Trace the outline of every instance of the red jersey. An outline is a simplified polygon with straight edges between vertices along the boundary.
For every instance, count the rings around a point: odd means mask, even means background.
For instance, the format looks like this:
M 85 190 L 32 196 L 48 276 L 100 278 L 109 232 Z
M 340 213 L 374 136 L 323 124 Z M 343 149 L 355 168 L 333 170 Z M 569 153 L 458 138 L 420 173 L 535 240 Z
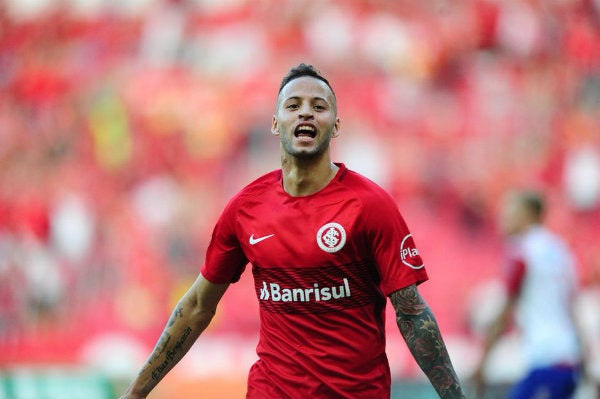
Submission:
M 335 178 L 322 190 L 309 196 L 292 197 L 283 190 L 281 170 L 272 172 L 254 181 L 231 200 L 215 226 L 202 271 L 204 277 L 213 283 L 228 283 L 237 281 L 248 262 L 252 264 L 256 293 L 260 306 L 260 340 L 257 347 L 258 360 L 250 369 L 247 398 L 253 399 L 296 398 L 389 398 L 391 382 L 389 366 L 385 352 L 385 327 L 384 312 L 387 296 L 396 290 L 428 280 L 427 274 L 412 237 L 393 200 L 380 186 L 339 164 L 340 168 Z

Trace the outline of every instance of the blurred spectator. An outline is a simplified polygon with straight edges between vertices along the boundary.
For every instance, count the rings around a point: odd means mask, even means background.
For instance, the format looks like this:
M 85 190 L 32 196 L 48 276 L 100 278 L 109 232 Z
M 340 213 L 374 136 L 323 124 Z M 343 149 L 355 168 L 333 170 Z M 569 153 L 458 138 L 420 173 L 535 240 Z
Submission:
M 270 80 L 301 60 L 315 64 L 338 83 L 337 91 L 348 144 L 333 151 L 359 153 L 357 168 L 389 189 L 425 230 L 437 239 L 425 256 L 440 266 L 432 283 L 432 307 L 446 309 L 437 318 L 458 340 L 469 341 L 464 315 L 470 287 L 489 278 L 499 253 L 488 211 L 497 209 L 501 192 L 516 185 L 536 185 L 553 193 L 553 216 L 549 224 L 564 235 L 582 261 L 579 270 L 586 285 L 598 285 L 599 256 L 594 244 L 600 240 L 600 146 L 600 0 L 416 2 L 274 0 L 256 1 L 133 0 L 110 2 L 80 0 L 51 1 L 9 0 L 0 3 L 0 348 L 0 362 L 38 360 L 55 357 L 72 363 L 97 334 L 121 332 L 142 343 L 151 341 L 172 304 L 155 308 L 145 297 L 173 298 L 186 280 L 197 274 L 217 209 L 251 177 L 276 167 L 278 160 L 263 156 L 277 142 L 270 140 L 269 127 L 259 122 L 271 118 L 271 94 L 279 82 Z M 254 329 L 253 307 L 238 309 L 234 303 L 252 303 L 255 292 L 239 292 L 224 306 L 223 316 L 243 334 Z M 140 300 L 139 311 L 126 314 L 115 311 L 114 303 L 136 297 Z M 57 323 L 68 312 L 74 322 Z M 452 289 L 434 281 L 453 281 Z M 412 370 L 398 367 L 408 376 Z
M 595 146 L 584 143 L 568 153 L 565 162 L 564 181 L 566 193 L 571 202 L 574 209 L 582 211 L 589 211 L 598 209 L 600 202 L 600 153 Z

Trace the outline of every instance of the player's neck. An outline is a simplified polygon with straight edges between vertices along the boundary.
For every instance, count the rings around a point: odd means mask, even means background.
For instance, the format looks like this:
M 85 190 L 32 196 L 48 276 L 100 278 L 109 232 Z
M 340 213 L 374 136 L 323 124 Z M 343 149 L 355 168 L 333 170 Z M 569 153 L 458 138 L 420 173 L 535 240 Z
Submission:
M 284 156 L 282 159 L 283 183 L 283 187 L 286 192 L 292 196 L 305 196 L 313 194 L 325 188 L 333 179 L 340 168 L 331 162 L 330 157 L 323 157 L 322 159 L 310 160 L 300 159 Z

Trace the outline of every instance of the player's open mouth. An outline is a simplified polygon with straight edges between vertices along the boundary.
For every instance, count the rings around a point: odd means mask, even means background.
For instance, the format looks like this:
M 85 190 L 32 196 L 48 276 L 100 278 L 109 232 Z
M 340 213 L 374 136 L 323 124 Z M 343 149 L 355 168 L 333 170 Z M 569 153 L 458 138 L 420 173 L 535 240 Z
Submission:
M 300 138 L 311 138 L 311 139 L 316 137 L 316 130 L 314 126 L 307 124 L 304 124 L 300 125 L 296 128 L 294 133 L 295 137 Z

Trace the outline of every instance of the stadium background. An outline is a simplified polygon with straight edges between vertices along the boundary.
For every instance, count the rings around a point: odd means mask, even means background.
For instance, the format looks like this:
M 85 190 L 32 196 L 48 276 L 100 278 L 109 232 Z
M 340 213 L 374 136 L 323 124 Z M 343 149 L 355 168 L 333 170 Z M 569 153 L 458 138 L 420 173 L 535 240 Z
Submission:
M 481 331 L 501 300 L 501 242 L 496 228 L 498 204 L 508 190 L 525 187 L 543 188 L 549 195 L 551 226 L 566 237 L 577 253 L 582 284 L 580 307 L 588 333 L 596 339 L 592 347 L 596 378 L 600 377 L 598 321 L 600 249 L 600 0 L 332 1 L 304 0 L 121 0 L 0 0 L 0 398 L 106 398 L 116 396 L 149 354 L 176 301 L 199 272 L 213 224 L 230 196 L 258 175 L 279 167 L 279 146 L 268 131 L 280 78 L 299 61 L 314 64 L 331 80 L 339 100 L 343 136 L 333 142 L 333 157 L 385 186 L 397 200 L 427 264 L 431 279 L 421 289 L 438 317 L 457 370 L 466 382 L 480 350 Z M 243 398 L 247 369 L 253 360 L 257 333 L 257 302 L 247 274 L 228 291 L 212 326 L 151 398 Z M 433 397 L 402 341 L 390 313 L 388 350 L 394 379 L 394 397 L 419 398 Z M 511 334 L 493 359 L 488 377 L 500 389 L 523 371 L 515 334 Z

